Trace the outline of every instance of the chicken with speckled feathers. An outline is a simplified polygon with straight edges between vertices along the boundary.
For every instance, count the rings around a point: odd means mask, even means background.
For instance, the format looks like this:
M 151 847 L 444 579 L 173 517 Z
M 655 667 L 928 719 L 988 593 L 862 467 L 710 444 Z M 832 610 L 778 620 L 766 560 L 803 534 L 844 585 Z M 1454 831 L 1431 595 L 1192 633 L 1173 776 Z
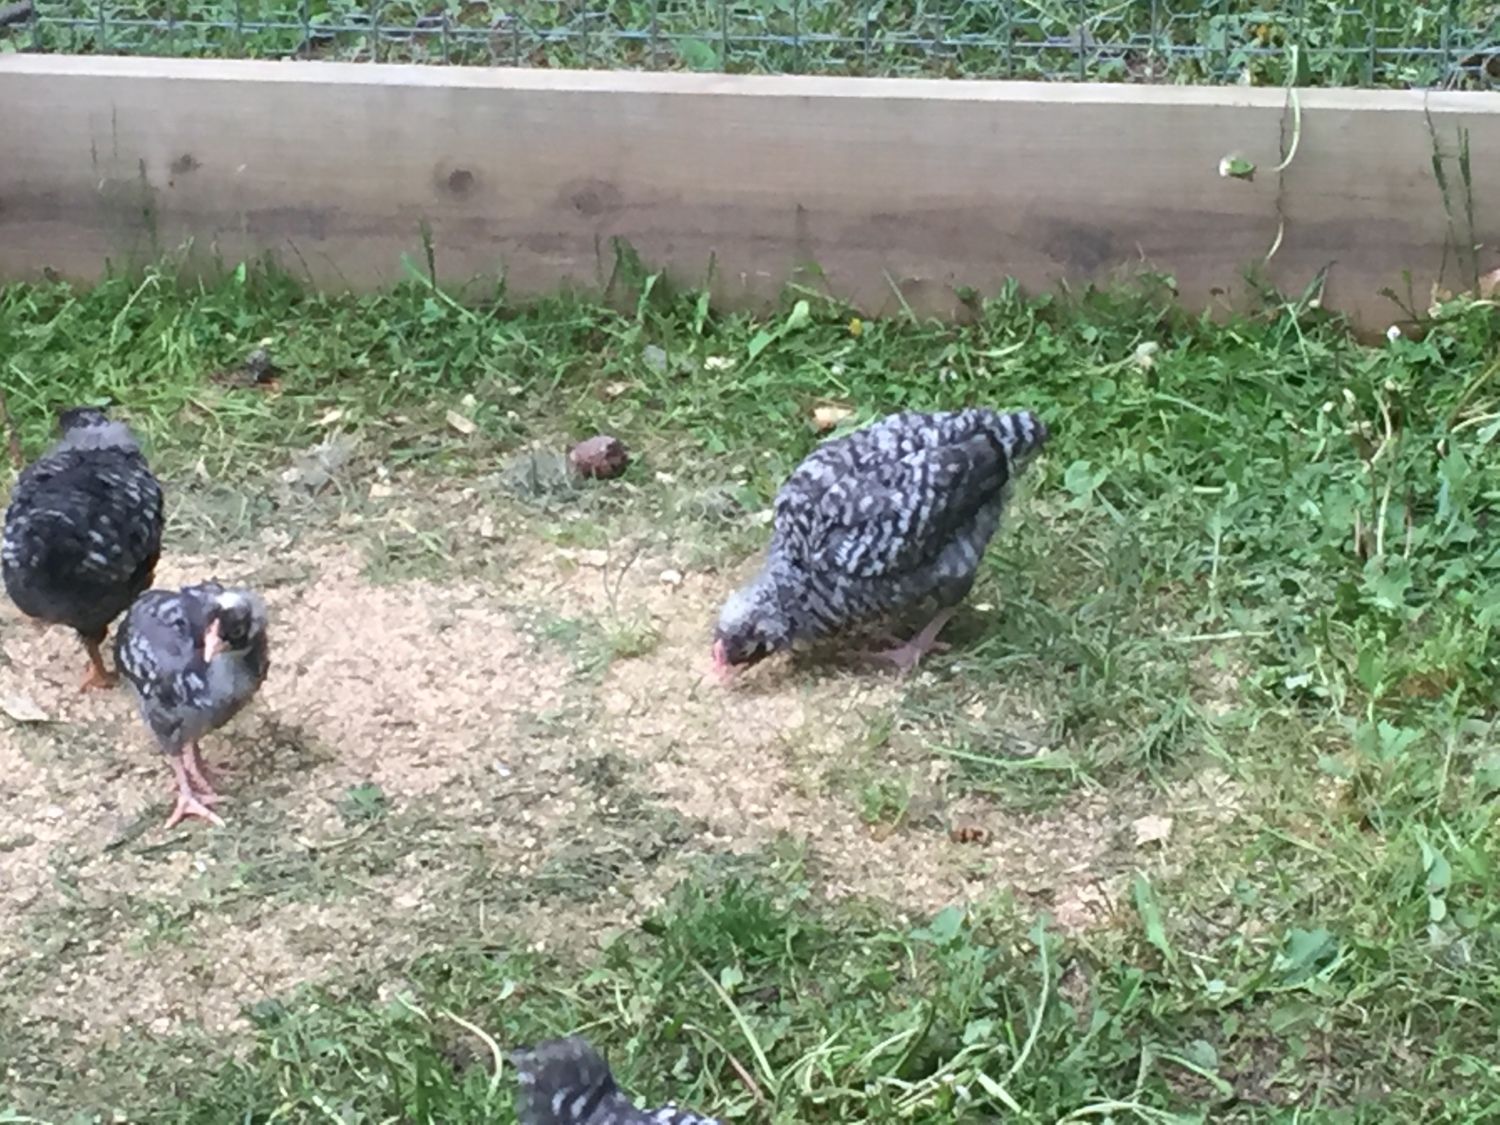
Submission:
M 619 1089 L 604 1058 L 582 1038 L 572 1037 L 544 1042 L 535 1047 L 511 1053 L 519 1075 L 518 1125 L 722 1125 L 718 1120 L 671 1106 L 650 1110 L 638 1109 Z
M 264 601 L 257 592 L 208 582 L 176 590 L 152 590 L 142 595 L 130 608 L 116 635 L 116 662 L 136 697 L 140 712 L 173 770 L 176 803 L 165 827 L 171 828 L 185 818 L 196 817 L 221 826 L 224 822 L 210 807 L 222 800 L 200 761 L 199 739 L 229 722 L 257 694 L 269 670 L 268 614 Z
M 163 492 L 129 428 L 94 407 L 76 407 L 60 414 L 60 438 L 54 447 L 19 474 L 8 506 L 0 549 L 0 569 L 7 594 L 21 611 L 41 624 L 64 624 L 79 633 L 89 654 L 89 669 L 81 689 L 112 687 L 117 677 L 104 666 L 101 649 L 110 625 L 152 581 L 161 550 L 164 516 Z
M 726 600 L 715 631 L 713 662 L 721 681 L 800 640 L 820 637 L 930 601 L 937 603 L 935 616 L 913 638 L 872 654 L 909 673 L 926 653 L 946 648 L 936 637 L 972 587 L 984 552 L 1000 524 L 1012 483 L 1049 440 L 1048 427 L 1033 412 L 975 408 L 949 412 L 895 414 L 817 447 L 794 471 L 777 495 L 769 554 L 757 577 Z

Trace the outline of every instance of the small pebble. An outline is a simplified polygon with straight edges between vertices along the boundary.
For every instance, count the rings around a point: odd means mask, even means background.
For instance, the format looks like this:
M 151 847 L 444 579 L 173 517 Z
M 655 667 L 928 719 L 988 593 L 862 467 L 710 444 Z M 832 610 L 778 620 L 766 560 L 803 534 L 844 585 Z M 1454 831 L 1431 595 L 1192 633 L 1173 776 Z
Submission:
M 569 462 L 578 473 L 585 477 L 597 479 L 608 479 L 618 476 L 626 470 L 630 460 L 627 448 L 619 439 L 606 435 L 597 435 L 574 446 L 569 454 Z
M 645 366 L 655 373 L 661 374 L 666 372 L 668 365 L 668 357 L 666 351 L 657 345 L 647 345 L 642 352 L 642 359 Z

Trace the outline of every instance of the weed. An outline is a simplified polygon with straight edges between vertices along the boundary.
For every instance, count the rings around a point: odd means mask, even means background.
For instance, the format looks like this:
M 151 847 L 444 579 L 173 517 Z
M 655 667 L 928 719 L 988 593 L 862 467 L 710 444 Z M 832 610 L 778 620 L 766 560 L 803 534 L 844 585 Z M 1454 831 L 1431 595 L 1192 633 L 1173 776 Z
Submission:
M 897 827 L 905 817 L 911 801 L 910 785 L 906 778 L 899 777 L 877 777 L 866 781 L 859 789 L 860 815 L 869 824 L 886 824 Z
M 386 815 L 389 805 L 387 797 L 378 785 L 369 782 L 350 787 L 339 804 L 339 812 L 346 824 L 353 825 L 379 819 Z

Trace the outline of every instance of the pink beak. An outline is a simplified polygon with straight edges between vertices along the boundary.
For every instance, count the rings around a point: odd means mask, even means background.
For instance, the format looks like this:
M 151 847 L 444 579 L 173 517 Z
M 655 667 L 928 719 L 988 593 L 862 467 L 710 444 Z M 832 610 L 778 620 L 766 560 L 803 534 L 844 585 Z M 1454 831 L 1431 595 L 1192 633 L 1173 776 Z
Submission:
M 714 674 L 721 685 L 727 685 L 732 682 L 735 676 L 735 669 L 728 661 L 723 640 L 716 640 L 712 649 Z
M 224 643 L 220 635 L 219 622 L 215 619 L 209 625 L 205 632 L 203 644 L 203 656 L 206 664 L 211 663 L 215 656 L 225 648 Z

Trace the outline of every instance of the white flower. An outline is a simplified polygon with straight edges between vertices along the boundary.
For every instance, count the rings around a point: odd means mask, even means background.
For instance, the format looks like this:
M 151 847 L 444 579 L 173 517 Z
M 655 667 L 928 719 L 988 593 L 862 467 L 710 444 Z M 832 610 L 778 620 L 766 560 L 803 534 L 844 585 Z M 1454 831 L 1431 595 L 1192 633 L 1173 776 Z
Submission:
M 1386 331 L 1386 336 L 1389 342 L 1394 342 L 1402 336 L 1402 332 L 1398 325 L 1392 324 Z

